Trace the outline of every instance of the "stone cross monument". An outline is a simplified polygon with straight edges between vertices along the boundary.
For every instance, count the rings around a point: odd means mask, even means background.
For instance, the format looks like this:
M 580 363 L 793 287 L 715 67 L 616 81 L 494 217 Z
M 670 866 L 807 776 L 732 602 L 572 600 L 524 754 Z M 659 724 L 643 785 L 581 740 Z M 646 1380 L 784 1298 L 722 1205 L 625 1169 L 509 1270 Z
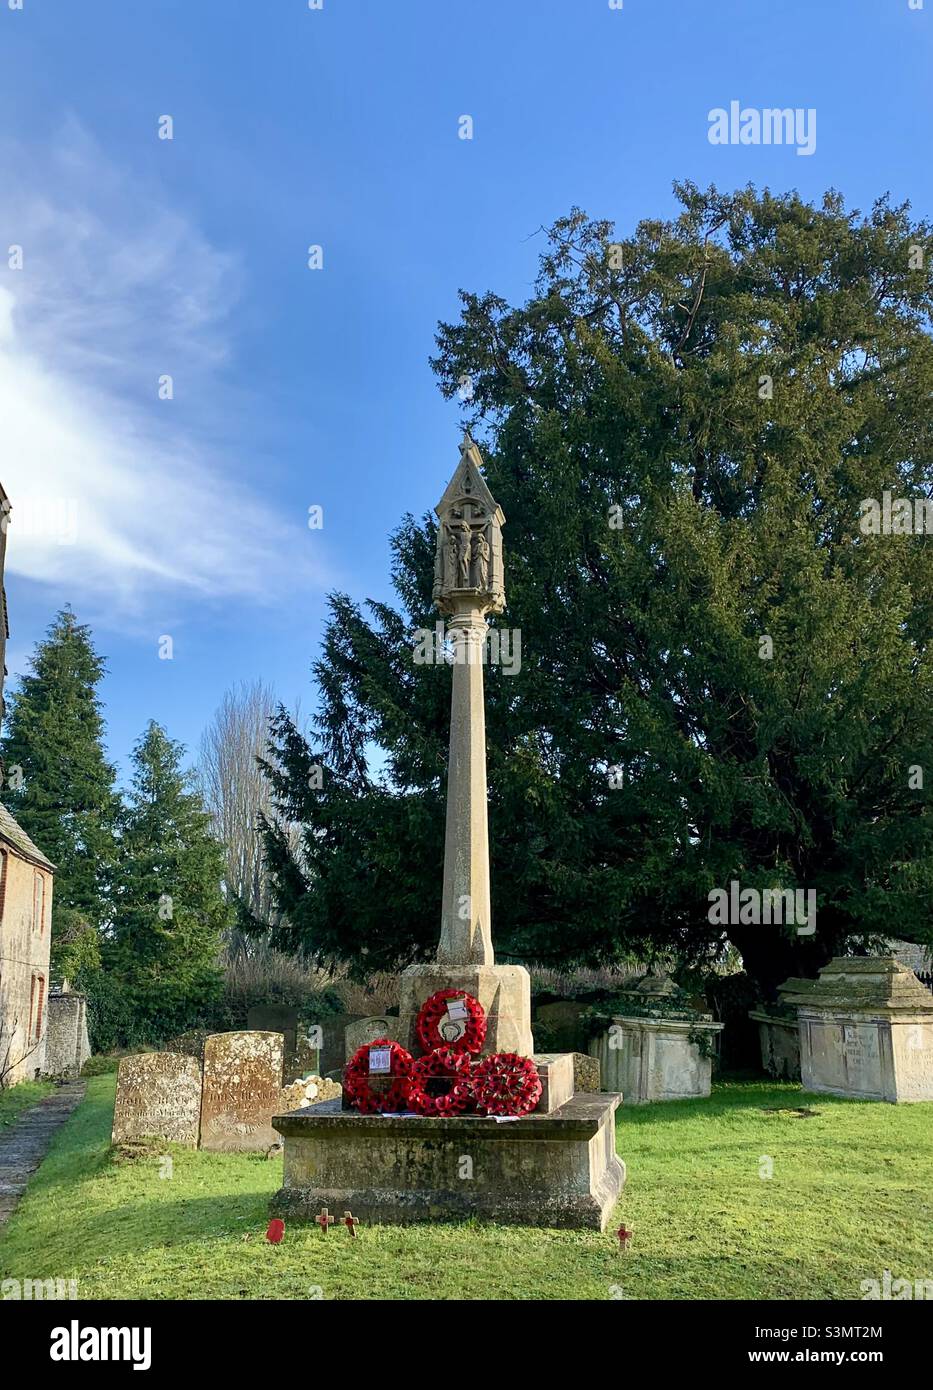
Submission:
M 440 938 L 435 964 L 408 968 L 401 977 L 401 1040 L 405 1046 L 414 1046 L 414 1022 L 421 1004 L 435 991 L 446 987 L 462 988 L 479 999 L 488 1017 L 486 1052 L 514 1051 L 531 1056 L 530 979 L 522 966 L 495 966 L 491 930 L 483 668 L 487 630 L 485 615 L 501 613 L 505 606 L 502 529 L 506 519 L 482 478 L 482 457 L 468 431 L 462 440 L 460 462 L 437 508 L 438 525 L 433 594 L 437 609 L 445 615 L 453 653 L 451 711 L 444 866 Z
M 378 1117 L 342 1107 L 337 1099 L 276 1116 L 275 1127 L 284 1138 L 283 1186 L 274 1199 L 275 1214 L 312 1220 L 321 1207 L 357 1213 L 366 1222 L 402 1223 L 467 1218 L 505 1223 L 605 1230 L 625 1179 L 625 1168 L 615 1153 L 614 1118 L 620 1095 L 574 1092 L 572 1054 L 534 1057 L 543 1090 L 536 1112 L 508 1125 L 484 1115 Z M 501 613 L 505 604 L 501 532 L 505 519 L 483 479 L 481 454 L 467 433 L 455 473 L 439 504 L 433 599 L 447 621 L 453 653 L 450 745 L 440 939 L 435 961 L 410 967 L 401 974 L 397 1041 L 420 1056 L 415 1020 L 424 1001 L 441 989 L 464 991 L 478 1000 L 488 1020 L 483 1053 L 512 1052 L 533 1058 L 529 974 L 521 965 L 495 965 L 491 932 L 482 656 L 486 637 L 485 615 Z M 439 1030 L 449 1044 L 458 1040 L 463 1005 L 453 1000 Z M 476 1156 L 474 1181 L 463 1182 L 459 1164 L 464 1151 Z M 511 887 L 506 872 L 493 885 L 499 902 Z
M 504 517 L 480 474 L 481 456 L 468 433 L 461 444 L 461 462 L 436 509 L 439 519 L 433 596 L 438 610 L 446 616 L 455 659 L 453 664 L 442 915 L 437 961 L 454 965 L 493 965 L 489 874 L 483 664 L 487 631 L 485 613 L 501 613 L 505 605 L 501 536 Z

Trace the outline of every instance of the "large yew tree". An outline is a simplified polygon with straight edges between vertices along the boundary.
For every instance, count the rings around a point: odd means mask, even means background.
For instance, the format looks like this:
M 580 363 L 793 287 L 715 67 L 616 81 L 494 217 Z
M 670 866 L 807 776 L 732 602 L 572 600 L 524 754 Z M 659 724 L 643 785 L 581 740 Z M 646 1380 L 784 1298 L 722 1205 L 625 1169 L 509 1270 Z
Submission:
M 753 925 L 727 932 L 766 995 L 789 973 L 813 974 L 830 955 L 886 937 L 933 938 L 933 661 L 933 537 L 862 534 L 860 502 L 929 493 L 933 453 L 930 228 L 883 200 L 864 218 L 830 193 L 819 206 L 750 189 L 728 196 L 683 185 L 676 221 L 644 221 L 628 240 L 576 210 L 544 234 L 539 276 L 527 304 L 463 292 L 460 321 L 440 326 L 435 366 L 445 395 L 467 397 L 470 422 L 484 446 L 489 486 L 505 511 L 507 611 L 498 624 L 522 631 L 521 673 L 486 672 L 494 934 L 499 954 L 556 965 L 667 953 L 699 961 L 723 949 L 723 930 L 709 923 L 709 890 L 730 885 L 815 889 L 816 933 Z M 287 925 L 277 928 L 277 944 L 351 962 L 358 971 L 398 965 L 433 949 L 438 933 L 450 671 L 412 662 L 412 629 L 434 624 L 431 599 L 434 522 L 406 517 L 394 539 L 396 607 L 335 595 L 317 675 L 322 703 L 310 743 L 281 712 L 270 757 L 280 816 L 305 827 L 298 855 L 277 827 L 265 827 L 266 851 Z M 438 493 L 457 459 L 439 460 Z

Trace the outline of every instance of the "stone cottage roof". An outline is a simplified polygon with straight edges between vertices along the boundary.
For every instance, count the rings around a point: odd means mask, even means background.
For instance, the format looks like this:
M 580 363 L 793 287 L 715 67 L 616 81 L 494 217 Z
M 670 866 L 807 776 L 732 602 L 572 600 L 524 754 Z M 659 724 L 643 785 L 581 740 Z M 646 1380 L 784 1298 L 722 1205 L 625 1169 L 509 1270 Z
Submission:
M 55 867 L 51 862 L 38 848 L 6 808 L 0 802 L 0 839 L 6 842 L 23 857 L 53 872 Z

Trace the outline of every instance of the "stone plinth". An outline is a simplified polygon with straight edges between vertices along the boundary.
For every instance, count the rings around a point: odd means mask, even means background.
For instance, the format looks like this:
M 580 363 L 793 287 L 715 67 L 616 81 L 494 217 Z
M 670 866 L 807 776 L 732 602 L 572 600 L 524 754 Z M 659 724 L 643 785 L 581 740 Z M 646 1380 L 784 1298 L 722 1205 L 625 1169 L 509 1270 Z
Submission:
M 778 1080 L 799 1081 L 801 1075 L 798 1018 L 769 1012 L 763 1009 L 750 1011 L 748 1017 L 758 1024 L 761 1051 L 762 1069 L 770 1076 Z
M 481 1056 L 499 1052 L 514 1052 L 524 1056 L 532 1056 L 534 1051 L 531 1028 L 530 976 L 524 967 L 515 965 L 448 965 L 435 962 L 406 968 L 400 976 L 400 1011 L 398 1041 L 415 1055 L 421 1055 L 415 1027 L 420 1007 L 435 992 L 446 988 L 462 989 L 476 998 L 486 1014 L 487 1034 Z
M 933 1100 L 933 997 L 909 970 L 893 957 L 845 958 L 832 959 L 816 980 L 790 979 L 780 989 L 781 998 L 798 1009 L 802 1087 L 806 1090 L 896 1103 Z
M 706 1020 L 691 1021 L 639 1016 L 613 1016 L 608 1032 L 590 1041 L 590 1053 L 599 1059 L 602 1084 L 623 1093 L 627 1104 L 641 1104 L 650 1102 L 709 1096 L 711 1089 L 711 1041 L 724 1025 Z M 698 1037 L 704 1033 L 710 1040 L 709 1055 L 702 1051 Z
M 534 1113 L 546 1114 L 555 1111 L 564 1105 L 574 1095 L 574 1062 L 572 1053 L 538 1054 L 533 1057 L 542 1087 L 542 1094 Z
M 363 1222 L 404 1224 L 440 1220 L 474 1219 L 504 1224 L 605 1230 L 625 1180 L 625 1168 L 615 1151 L 614 1115 L 621 1097 L 608 1094 L 574 1096 L 552 1115 L 534 1114 L 507 1123 L 480 1116 L 387 1118 L 343 1111 L 335 1100 L 274 1117 L 273 1125 L 285 1137 L 284 1183 L 273 1202 L 273 1210 L 286 1217 L 312 1220 L 324 1205 L 334 1212 L 349 1209 Z M 464 1158 L 471 1160 L 472 1176 L 464 1175 Z

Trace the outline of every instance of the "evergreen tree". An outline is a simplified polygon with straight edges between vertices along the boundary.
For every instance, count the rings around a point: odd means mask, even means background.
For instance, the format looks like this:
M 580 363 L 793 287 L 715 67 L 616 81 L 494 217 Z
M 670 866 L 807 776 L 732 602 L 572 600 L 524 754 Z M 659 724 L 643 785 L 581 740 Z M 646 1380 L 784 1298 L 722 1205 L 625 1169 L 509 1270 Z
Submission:
M 223 860 L 221 847 L 210 833 L 210 817 L 182 764 L 184 749 L 153 720 L 134 748 L 132 786 L 120 823 L 120 846 L 114 881 L 112 928 L 102 950 L 108 988 L 120 991 L 125 1016 L 136 1037 L 154 1040 L 193 1025 L 218 992 L 221 934 L 229 924 L 229 910 L 222 894 Z
M 507 612 L 497 625 L 522 631 L 521 675 L 486 670 L 494 938 L 499 954 L 558 965 L 614 961 L 627 952 L 708 959 L 732 940 L 766 995 L 789 974 L 811 974 L 841 949 L 874 947 L 883 936 L 933 939 L 933 578 L 928 535 L 865 533 L 861 502 L 929 494 L 933 435 L 932 230 L 883 200 L 864 219 L 829 193 L 820 207 L 747 189 L 729 197 L 683 184 L 676 220 L 642 222 L 628 240 L 576 210 L 552 228 L 530 302 L 515 307 L 493 294 L 463 294 L 460 322 L 440 326 L 435 367 L 448 398 L 470 381 L 472 423 L 485 422 L 488 484 L 505 511 Z M 433 949 L 438 933 L 450 671 L 412 663 L 412 629 L 432 626 L 433 520 L 407 518 L 393 541 L 399 609 L 335 596 L 319 665 L 320 717 L 310 744 L 281 712 L 269 758 L 280 815 L 305 827 L 297 855 L 274 826 L 265 827 L 266 852 L 286 921 L 273 940 L 366 968 L 396 966 Z M 711 923 L 709 893 L 737 879 L 743 888 L 803 888 L 817 893 L 816 931 Z
M 72 610 L 66 607 L 58 614 L 30 659 L 30 668 L 8 700 L 6 736 L 3 741 L 4 781 L 2 799 L 27 833 L 56 867 L 53 901 L 53 952 L 67 954 L 81 940 L 80 958 L 93 957 L 93 936 L 107 919 L 107 878 L 115 853 L 114 827 L 119 805 L 114 790 L 114 772 L 103 749 L 104 723 L 97 691 L 106 666 L 94 648 L 89 627 L 78 623 Z

